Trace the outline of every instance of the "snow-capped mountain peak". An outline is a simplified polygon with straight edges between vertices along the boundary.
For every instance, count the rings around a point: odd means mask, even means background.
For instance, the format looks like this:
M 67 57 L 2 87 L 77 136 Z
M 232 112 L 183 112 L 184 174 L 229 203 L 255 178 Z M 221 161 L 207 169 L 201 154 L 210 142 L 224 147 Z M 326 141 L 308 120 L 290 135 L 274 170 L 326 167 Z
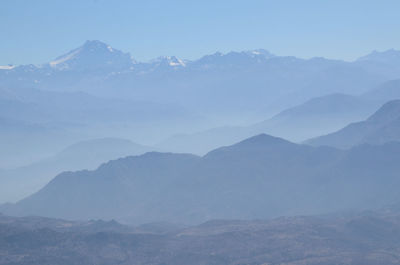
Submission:
M 150 61 L 150 63 L 155 64 L 161 66 L 180 67 L 185 67 L 187 63 L 187 61 L 185 61 L 176 57 L 177 56 L 162 56 Z
M 261 56 L 267 59 L 272 58 L 277 56 L 264 49 L 257 49 L 255 50 L 251 50 L 244 52 L 248 55 L 252 57 Z
M 0 65 L 0 70 L 10 70 L 16 67 L 13 65 Z
M 123 52 L 113 48 L 109 45 L 97 40 L 89 40 L 91 41 L 86 41 L 83 45 L 57 58 L 49 63 L 50 66 L 59 70 L 78 70 L 93 69 L 110 68 L 123 69 L 128 68 L 132 65 L 133 61 L 131 57 L 128 53 L 123 53 Z

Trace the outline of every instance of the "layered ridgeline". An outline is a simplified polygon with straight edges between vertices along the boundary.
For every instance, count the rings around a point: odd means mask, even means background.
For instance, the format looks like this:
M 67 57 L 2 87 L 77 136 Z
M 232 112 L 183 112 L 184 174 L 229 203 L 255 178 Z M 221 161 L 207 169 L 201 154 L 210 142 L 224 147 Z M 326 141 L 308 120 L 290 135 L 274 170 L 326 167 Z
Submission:
M 300 142 L 310 138 L 326 134 L 340 129 L 352 122 L 363 120 L 373 113 L 379 106 L 385 102 L 383 99 L 368 98 L 363 96 L 355 96 L 343 94 L 332 94 L 311 99 L 299 105 L 287 109 L 281 112 L 269 119 L 247 126 L 227 126 L 210 129 L 190 134 L 178 134 L 164 140 L 156 145 L 160 148 L 176 152 L 187 152 L 199 154 L 204 154 L 211 150 L 219 147 L 223 145 L 231 145 L 241 140 L 261 133 L 265 133 L 276 136 L 296 142 Z M 396 87 L 400 92 L 400 84 Z M 394 94 L 390 95 L 396 98 Z
M 131 155 L 139 155 L 155 149 L 134 143 L 129 140 L 117 138 L 101 138 L 90 140 L 82 141 L 69 146 L 56 154 L 26 166 L 10 169 L 0 171 L 0 203 L 17 201 L 37 191 L 46 185 L 57 174 L 64 171 L 73 171 L 87 169 L 94 169 L 103 163 L 110 160 Z
M 361 99 L 353 95 L 366 92 L 382 83 L 400 77 L 400 62 L 396 59 L 399 51 L 375 52 L 354 62 L 346 62 L 321 58 L 303 59 L 287 56 L 277 56 L 263 50 L 211 54 L 194 61 L 184 60 L 173 56 L 161 57 L 148 62 L 136 62 L 130 55 L 99 41 L 88 41 L 81 46 L 45 64 L 0 67 L 0 169 L 24 166 L 54 154 L 66 146 L 82 140 L 107 137 L 126 138 L 140 143 L 151 144 L 159 143 L 158 147 L 175 152 L 189 152 L 203 155 L 207 152 L 222 145 L 230 145 L 240 140 L 263 132 L 297 142 L 337 130 L 350 122 L 365 119 L 377 105 L 369 103 L 376 95 L 365 96 Z M 395 93 L 383 93 L 382 100 L 393 99 Z M 246 128 L 236 128 L 237 124 Z M 267 119 L 277 113 L 272 119 Z
M 199 154 L 203 154 L 222 145 L 230 145 L 243 139 L 257 134 L 264 133 L 284 138 L 294 142 L 301 142 L 316 137 L 334 132 L 341 129 L 351 123 L 365 120 L 384 104 L 391 100 L 400 99 L 400 79 L 388 81 L 383 83 L 361 95 L 352 95 L 336 93 L 310 99 L 303 103 L 293 107 L 283 110 L 269 119 L 246 126 L 228 126 L 218 127 L 190 134 L 178 134 L 161 141 L 157 146 L 164 149 L 176 152 L 189 152 Z
M 349 125 L 338 131 L 327 135 L 322 136 L 306 141 L 306 143 L 313 145 L 324 145 L 333 146 L 341 148 L 348 148 L 362 143 L 379 144 L 385 143 L 391 141 L 400 141 L 400 100 L 393 100 L 385 104 L 377 111 L 367 119 L 364 121 L 349 124 Z
M 46 265 L 61 264 L 79 264 L 83 265 L 102 264 L 106 265 L 157 264 L 175 265 L 198 264 L 219 264 L 223 265 L 252 264 L 331 265 L 342 264 L 399 265 L 400 210 L 394 207 L 372 212 L 337 214 L 323 216 L 283 217 L 271 220 L 242 221 L 234 220 L 213 220 L 194 227 L 184 227 L 168 224 L 149 224 L 136 227 L 122 225 L 114 221 L 107 222 L 99 220 L 75 222 L 37 217 L 18 218 L 0 215 L 0 264 L 17 264 L 21 265 L 36 264 Z
M 0 168 L 10 168 L 24 166 L 53 155 L 67 146 L 82 140 L 108 137 L 134 139 L 141 142 L 148 142 L 152 139 L 161 139 L 172 133 L 176 133 L 184 129 L 190 128 L 190 124 L 201 123 L 202 119 L 199 115 L 194 113 L 175 104 L 108 98 L 103 98 L 80 92 L 61 92 L 47 91 L 31 88 L 20 88 L 16 87 L 6 88 L 0 85 Z M 159 127 L 164 128 L 161 133 Z
M 397 173 L 400 168 L 400 157 L 396 155 L 400 150 L 400 143 L 391 143 L 380 146 L 362 145 L 346 151 L 325 147 L 314 147 L 292 143 L 282 139 L 264 135 L 258 135 L 228 147 L 219 148 L 202 157 L 186 154 L 160 153 L 148 153 L 143 155 L 124 158 L 109 162 L 92 171 L 67 172 L 59 175 L 38 192 L 14 204 L 3 205 L 0 210 L 8 214 L 17 215 L 36 215 L 74 219 L 87 219 L 94 218 L 115 219 L 136 223 L 159 221 L 194 223 L 216 218 L 243 219 L 255 219 L 286 215 L 317 213 L 323 213 L 337 210 L 374 208 L 400 200 L 400 196 L 397 189 L 400 179 Z

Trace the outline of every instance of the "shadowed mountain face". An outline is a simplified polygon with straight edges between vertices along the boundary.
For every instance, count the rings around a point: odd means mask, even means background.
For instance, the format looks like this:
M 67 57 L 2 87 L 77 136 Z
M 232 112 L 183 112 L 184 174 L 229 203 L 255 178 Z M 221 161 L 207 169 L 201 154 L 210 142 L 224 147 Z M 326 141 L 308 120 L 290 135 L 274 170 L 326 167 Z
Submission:
M 374 114 L 364 121 L 351 124 L 336 132 L 309 140 L 305 142 L 312 145 L 325 145 L 343 148 L 348 148 L 362 143 L 379 144 L 385 143 L 391 141 L 400 141 L 400 100 L 394 100 L 385 104 L 377 111 Z
M 400 144 L 392 143 L 381 146 L 372 146 L 366 145 L 343 151 L 331 148 L 300 145 L 266 135 L 258 135 L 231 146 L 217 149 L 202 157 L 180 154 L 149 153 L 141 156 L 124 158 L 103 165 L 94 171 L 69 172 L 60 174 L 39 192 L 15 204 L 3 205 L 1 210 L 6 213 L 22 215 L 31 214 L 72 219 L 103 218 L 107 219 L 116 218 L 127 222 L 138 223 L 160 221 L 196 223 L 215 218 L 248 219 L 311 213 L 323 213 L 335 210 L 372 208 L 394 202 L 400 198 L 396 188 L 400 181 L 396 173 L 400 168 L 400 158 L 394 154 L 400 152 Z
M 107 222 L 101 221 L 75 222 L 35 217 L 17 218 L 0 215 L 0 264 L 40 264 L 44 265 L 57 264 L 111 264 L 172 264 L 176 265 L 191 264 L 258 264 L 327 265 L 346 264 L 350 265 L 363 264 L 377 265 L 386 264 L 390 265 L 399 264 L 400 258 L 398 251 L 400 244 L 400 216 L 398 210 L 388 208 L 380 211 L 358 213 L 337 214 L 324 216 L 284 217 L 266 221 L 262 220 L 254 221 L 220 220 L 210 221 L 194 227 L 168 229 L 159 231 L 144 230 L 140 227 L 125 226 L 113 221 Z
M 58 209 L 54 216 L 74 216 L 78 218 L 88 219 L 101 217 L 112 218 L 123 215 L 125 217 L 133 216 L 138 223 L 143 223 L 147 221 L 160 221 L 158 211 L 170 203 L 178 207 L 182 203 L 174 192 L 180 189 L 176 186 L 183 177 L 183 173 L 193 166 L 199 158 L 193 155 L 177 154 L 148 153 L 142 156 L 123 158 L 104 164 L 94 171 L 65 172 L 59 175 L 41 190 L 42 195 L 30 197 L 33 201 L 26 200 L 27 205 L 37 205 L 40 215 L 46 216 L 49 208 Z M 165 214 L 172 216 L 177 213 L 172 209 L 164 208 Z M 53 201 L 48 201 L 48 197 L 56 196 Z M 160 201 L 161 196 L 166 196 Z M 132 206 L 133 202 L 139 203 Z

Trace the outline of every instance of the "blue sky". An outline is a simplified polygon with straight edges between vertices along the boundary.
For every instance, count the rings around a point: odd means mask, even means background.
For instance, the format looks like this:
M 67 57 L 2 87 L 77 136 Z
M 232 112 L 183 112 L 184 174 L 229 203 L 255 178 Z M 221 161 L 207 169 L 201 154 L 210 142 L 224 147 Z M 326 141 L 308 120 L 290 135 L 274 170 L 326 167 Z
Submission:
M 264 48 L 278 55 L 293 55 L 305 58 L 316 56 L 339 59 L 352 60 L 373 50 L 400 49 L 400 0 L 287 0 L 265 1 L 250 0 L 242 1 L 228 0 L 166 1 L 144 0 L 139 1 L 105 0 L 24 0 L 0 0 L 0 64 L 21 64 L 46 62 L 80 45 L 86 40 L 101 40 L 116 48 L 129 52 L 138 60 L 146 60 L 162 55 L 175 55 L 182 58 L 193 59 L 218 51 L 225 52 L 260 48 Z

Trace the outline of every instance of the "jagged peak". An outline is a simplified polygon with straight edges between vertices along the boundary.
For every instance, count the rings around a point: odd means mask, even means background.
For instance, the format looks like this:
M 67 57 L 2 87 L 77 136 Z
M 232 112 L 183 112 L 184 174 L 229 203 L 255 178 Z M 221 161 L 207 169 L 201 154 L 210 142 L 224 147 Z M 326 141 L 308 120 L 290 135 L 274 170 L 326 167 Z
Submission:
M 379 51 L 375 50 L 368 54 L 357 59 L 357 61 L 378 61 L 382 62 L 387 61 L 394 59 L 400 59 L 400 50 L 397 50 L 392 48 L 392 49 L 385 50 L 383 51 Z
M 277 56 L 273 54 L 267 50 L 263 49 L 254 49 L 256 50 L 251 50 L 245 51 L 245 53 L 251 56 L 262 56 L 266 58 L 272 58 Z
M 185 67 L 187 63 L 187 61 L 181 59 L 176 57 L 177 56 L 160 56 L 155 59 L 151 60 L 150 63 L 161 64 L 163 64 L 174 67 L 178 67 L 180 66 Z

